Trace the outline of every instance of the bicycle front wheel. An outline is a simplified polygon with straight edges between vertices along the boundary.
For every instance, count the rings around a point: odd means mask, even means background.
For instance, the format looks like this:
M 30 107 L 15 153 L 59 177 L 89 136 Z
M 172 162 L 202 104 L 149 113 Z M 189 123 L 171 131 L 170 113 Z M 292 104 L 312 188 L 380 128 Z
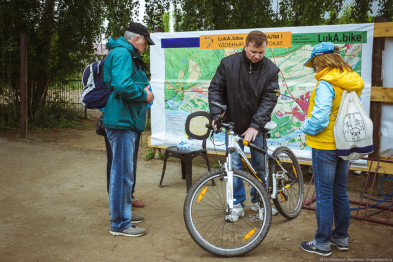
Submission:
M 221 170 L 215 170 L 207 173 L 198 179 L 196 183 L 189 189 L 184 205 L 184 217 L 186 226 L 189 233 L 195 242 L 201 247 L 207 251 L 219 256 L 229 257 L 242 255 L 256 248 L 263 240 L 266 236 L 270 227 L 271 221 L 271 209 L 270 202 L 264 187 L 257 179 L 245 171 L 235 169 L 232 177 L 244 185 L 246 196 L 250 196 L 251 190 L 253 188 L 253 211 L 251 208 L 251 200 L 244 201 L 244 214 L 238 221 L 234 223 L 226 221 L 226 217 L 229 213 L 226 195 L 226 189 L 227 177 L 225 173 L 223 176 Z
M 270 179 L 275 173 L 277 184 L 277 193 L 276 197 L 273 201 L 277 209 L 281 215 L 288 219 L 292 219 L 298 216 L 302 207 L 303 199 L 303 178 L 300 166 L 295 155 L 289 148 L 283 146 L 278 148 L 272 153 L 278 162 L 271 161 L 269 164 Z

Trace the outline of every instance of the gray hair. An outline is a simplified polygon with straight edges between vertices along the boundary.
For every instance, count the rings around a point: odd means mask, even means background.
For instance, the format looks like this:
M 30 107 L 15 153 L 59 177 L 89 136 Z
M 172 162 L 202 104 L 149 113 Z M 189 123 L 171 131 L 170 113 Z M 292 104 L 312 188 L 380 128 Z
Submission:
M 129 41 L 131 42 L 136 36 L 139 36 L 141 40 L 142 41 L 144 37 L 144 36 L 128 31 L 125 31 L 124 38 Z

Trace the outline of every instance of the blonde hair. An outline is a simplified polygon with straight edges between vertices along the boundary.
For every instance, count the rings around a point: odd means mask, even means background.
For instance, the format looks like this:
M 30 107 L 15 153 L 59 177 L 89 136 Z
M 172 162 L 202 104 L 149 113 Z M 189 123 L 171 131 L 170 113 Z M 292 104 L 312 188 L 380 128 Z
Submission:
M 353 71 L 351 67 L 348 63 L 344 61 L 342 57 L 339 53 L 339 47 L 335 46 L 334 49 L 334 53 L 322 54 L 324 55 L 315 56 L 312 63 L 317 65 L 322 69 L 327 68 L 325 67 L 332 68 L 338 68 L 342 72 L 345 70 L 351 72 Z

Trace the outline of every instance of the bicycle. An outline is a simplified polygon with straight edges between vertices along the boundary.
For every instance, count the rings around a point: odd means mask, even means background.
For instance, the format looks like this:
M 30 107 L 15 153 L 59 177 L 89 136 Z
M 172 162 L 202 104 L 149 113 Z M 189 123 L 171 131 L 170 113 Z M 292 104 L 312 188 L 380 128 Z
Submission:
M 184 205 L 184 218 L 187 230 L 195 242 L 203 249 L 216 255 L 226 257 L 243 255 L 257 247 L 265 238 L 270 228 L 272 217 L 270 200 L 271 198 L 279 213 L 288 219 L 293 219 L 298 216 L 302 206 L 303 196 L 303 178 L 300 166 L 294 154 L 289 148 L 282 146 L 275 149 L 271 155 L 268 151 L 267 140 L 269 133 L 275 126 L 265 126 L 263 133 L 263 148 L 257 146 L 234 134 L 234 123 L 223 123 L 223 117 L 226 110 L 225 106 L 212 102 L 223 111 L 219 118 L 215 120 L 216 130 L 212 128 L 212 120 L 209 114 L 205 112 L 196 112 L 189 115 L 186 122 L 186 133 L 193 139 L 205 139 L 218 131 L 221 127 L 225 128 L 228 135 L 228 145 L 226 151 L 226 162 L 219 169 L 211 171 L 201 176 L 188 191 Z M 244 208 L 244 216 L 234 223 L 227 219 L 234 206 L 233 188 L 234 178 L 243 183 L 248 197 L 253 190 L 253 199 L 257 204 L 252 204 L 251 209 L 246 206 Z M 261 179 L 239 146 L 238 142 L 263 154 L 265 159 L 265 176 Z M 237 152 L 247 168 L 249 172 L 232 168 L 232 152 Z M 191 123 L 202 121 L 205 125 Z

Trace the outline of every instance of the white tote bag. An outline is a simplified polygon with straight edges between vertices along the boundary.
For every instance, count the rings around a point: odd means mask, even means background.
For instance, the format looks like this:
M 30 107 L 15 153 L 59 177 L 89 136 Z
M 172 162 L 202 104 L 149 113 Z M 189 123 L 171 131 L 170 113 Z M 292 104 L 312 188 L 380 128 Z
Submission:
M 334 127 L 334 134 L 337 153 L 343 160 L 357 160 L 373 152 L 373 124 L 370 118 L 365 112 L 355 91 L 348 92 L 344 90 L 338 113 Z

